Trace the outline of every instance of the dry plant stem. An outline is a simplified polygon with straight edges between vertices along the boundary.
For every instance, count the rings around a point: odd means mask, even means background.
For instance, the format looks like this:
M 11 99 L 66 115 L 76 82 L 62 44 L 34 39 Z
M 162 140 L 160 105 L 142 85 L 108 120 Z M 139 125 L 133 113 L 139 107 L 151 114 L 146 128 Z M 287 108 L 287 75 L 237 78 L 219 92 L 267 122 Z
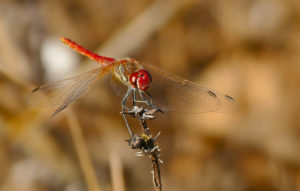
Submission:
M 160 173 L 159 160 L 158 156 L 156 154 L 152 154 L 150 155 L 151 157 L 152 162 L 153 174 L 153 183 L 155 187 L 155 191 L 160 191 L 162 190 L 161 179 Z
M 152 138 L 152 136 L 148 127 L 146 121 L 151 119 L 155 119 L 155 113 L 160 111 L 159 109 L 155 108 L 150 109 L 146 109 L 142 107 L 139 107 L 134 104 L 135 105 L 131 110 L 120 112 L 123 114 L 125 114 L 138 119 L 141 125 L 143 133 L 140 135 L 134 134 L 134 133 L 130 135 L 130 139 L 128 140 L 129 146 L 133 149 L 139 149 L 142 151 L 137 153 L 139 157 L 140 156 L 145 155 L 150 155 L 150 159 L 151 157 L 153 171 L 151 171 L 153 175 L 153 182 L 155 191 L 161 191 L 162 189 L 162 185 L 161 180 L 159 163 L 161 162 L 159 158 L 160 154 L 160 150 L 158 144 L 156 144 L 156 140 L 158 136 L 158 135 L 154 138 Z
M 87 185 L 89 191 L 101 191 L 100 187 L 97 181 L 96 175 L 90 158 L 89 155 L 86 144 L 84 140 L 80 126 L 77 120 L 71 110 L 68 110 L 67 114 L 68 118 L 68 121 L 70 129 L 72 136 L 79 160 Z
M 139 116 L 139 120 L 141 124 L 141 125 L 143 128 L 144 133 L 149 136 L 150 136 L 150 132 L 149 128 L 148 128 L 145 120 L 142 120 Z
M 160 171 L 159 160 L 159 156 L 157 152 L 154 151 L 150 153 L 150 157 L 152 162 L 153 174 L 153 182 L 155 191 L 161 191 L 162 189 L 161 178 Z M 149 137 L 151 137 L 151 135 L 148 126 L 147 128 L 146 120 L 141 119 L 141 116 L 138 116 L 139 120 L 143 128 L 144 133 Z

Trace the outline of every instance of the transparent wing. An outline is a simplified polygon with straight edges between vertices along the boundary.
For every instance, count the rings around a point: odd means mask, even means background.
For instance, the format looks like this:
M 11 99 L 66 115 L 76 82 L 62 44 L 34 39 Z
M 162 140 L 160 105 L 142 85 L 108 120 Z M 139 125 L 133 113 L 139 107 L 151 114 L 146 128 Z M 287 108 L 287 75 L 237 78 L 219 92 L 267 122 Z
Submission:
M 117 79 L 117 77 L 113 74 L 111 78 L 111 84 L 114 91 L 118 96 L 123 97 L 124 97 L 128 89 L 128 85 L 122 83 L 122 81 L 121 83 L 119 79 Z
M 165 111 L 173 111 L 187 113 L 215 112 L 229 113 L 238 110 L 234 99 L 227 95 L 222 94 L 215 91 L 204 88 L 195 83 L 189 81 L 168 72 L 166 72 L 157 67 L 150 65 L 143 65 L 145 69 L 149 71 L 152 77 L 152 83 L 148 91 L 152 97 L 153 104 L 157 106 L 161 109 Z
M 103 75 L 107 71 L 102 69 L 104 67 L 100 67 L 93 70 L 83 74 L 67 79 L 55 82 L 50 83 L 40 86 L 33 90 L 27 99 L 27 103 L 31 105 L 38 106 L 53 106 L 60 105 L 53 114 L 54 115 L 61 111 L 82 95 L 88 88 L 91 83 L 99 76 Z

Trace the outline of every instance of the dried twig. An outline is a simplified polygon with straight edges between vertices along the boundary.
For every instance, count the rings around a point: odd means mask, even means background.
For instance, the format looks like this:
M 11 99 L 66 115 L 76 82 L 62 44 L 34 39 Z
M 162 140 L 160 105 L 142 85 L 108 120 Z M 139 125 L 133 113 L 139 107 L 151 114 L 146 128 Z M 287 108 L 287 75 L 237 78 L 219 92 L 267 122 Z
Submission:
M 135 106 L 131 111 L 123 112 L 126 114 L 130 115 L 130 116 L 138 118 L 139 121 L 142 127 L 142 131 L 143 131 L 142 135 L 133 134 L 128 141 L 129 145 L 132 149 L 138 149 L 141 151 L 136 153 L 138 156 L 149 155 L 151 159 L 152 163 L 152 167 L 153 181 L 155 191 L 161 191 L 162 187 L 159 163 L 163 163 L 162 162 L 159 157 L 160 157 L 160 150 L 159 146 L 156 142 L 156 140 L 159 135 L 159 134 L 154 138 L 153 138 L 147 125 L 146 120 L 150 120 L 155 118 L 154 114 L 159 110 L 155 109 L 150 109 L 150 110 Z
M 155 191 L 161 191 L 162 189 L 161 180 L 160 171 L 159 162 L 160 160 L 157 155 L 153 154 L 149 155 L 151 156 L 153 171 L 153 183 L 155 187 Z
M 152 163 L 153 171 L 153 181 L 154 187 L 156 191 L 161 191 L 162 184 L 161 183 L 161 177 L 160 172 L 159 161 L 161 161 L 159 158 L 160 154 L 160 150 L 158 146 L 155 141 L 156 141 L 156 138 L 151 138 L 151 143 L 152 141 L 153 148 L 151 149 L 150 156 Z M 144 131 L 147 135 L 148 137 L 152 137 L 152 136 L 148 127 L 147 128 L 146 120 L 142 119 L 139 116 L 139 120 L 142 126 Z

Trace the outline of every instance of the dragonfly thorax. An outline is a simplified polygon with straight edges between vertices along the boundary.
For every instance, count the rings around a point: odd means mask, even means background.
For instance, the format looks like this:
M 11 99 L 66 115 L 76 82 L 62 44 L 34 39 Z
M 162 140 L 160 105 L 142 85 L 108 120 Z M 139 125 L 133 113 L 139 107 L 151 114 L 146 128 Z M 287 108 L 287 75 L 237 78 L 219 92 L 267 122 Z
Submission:
M 138 62 L 133 59 L 129 58 L 127 59 L 119 60 L 113 67 L 112 72 L 115 77 L 122 83 L 126 85 L 131 85 L 130 82 L 130 75 L 140 69 Z
M 133 87 L 133 88 L 137 88 L 144 91 L 148 89 L 150 86 L 152 79 L 150 74 L 147 70 L 143 69 L 141 65 L 135 60 L 130 58 L 126 59 L 125 59 L 118 61 L 119 63 L 115 65 L 113 69 L 113 73 L 118 80 L 124 84 L 128 86 L 129 85 Z

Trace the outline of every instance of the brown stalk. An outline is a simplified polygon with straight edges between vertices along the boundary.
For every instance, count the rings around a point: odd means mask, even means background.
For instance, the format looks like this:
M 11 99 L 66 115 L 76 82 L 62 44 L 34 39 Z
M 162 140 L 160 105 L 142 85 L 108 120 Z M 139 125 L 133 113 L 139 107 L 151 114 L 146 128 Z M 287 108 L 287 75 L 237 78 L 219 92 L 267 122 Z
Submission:
M 160 172 L 160 168 L 159 163 L 162 161 L 158 158 L 160 157 L 160 151 L 159 146 L 156 142 L 157 137 L 153 138 L 151 137 L 153 137 L 147 125 L 146 121 L 155 118 L 154 114 L 160 110 L 154 109 L 150 110 L 138 107 L 135 107 L 137 108 L 130 111 L 123 112 L 126 114 L 132 117 L 138 118 L 142 128 L 142 134 L 140 135 L 135 134 L 131 135 L 130 140 L 128 140 L 129 146 L 133 149 L 137 149 L 141 150 L 140 151 L 136 153 L 140 154 L 141 152 L 144 156 L 149 155 L 150 159 L 151 159 L 152 165 L 153 170 L 151 171 L 153 175 L 153 179 L 154 189 L 156 191 L 161 191 L 162 189 L 162 184 Z
M 151 150 L 150 156 L 152 164 L 153 171 L 153 182 L 155 191 L 160 191 L 162 190 L 161 177 L 160 173 L 159 158 L 159 152 L 152 152 Z M 139 117 L 139 120 L 143 128 L 144 133 L 149 137 L 153 137 L 152 136 L 148 127 L 147 128 L 146 120 L 141 119 L 141 117 Z M 155 141 L 157 140 L 153 139 L 153 145 L 158 145 Z
M 95 171 L 90 158 L 89 154 L 83 135 L 79 124 L 76 118 L 71 110 L 68 110 L 67 114 L 68 118 L 68 121 L 71 133 L 77 153 L 79 160 L 87 185 L 89 191 L 101 191 L 100 187 L 97 180 Z

